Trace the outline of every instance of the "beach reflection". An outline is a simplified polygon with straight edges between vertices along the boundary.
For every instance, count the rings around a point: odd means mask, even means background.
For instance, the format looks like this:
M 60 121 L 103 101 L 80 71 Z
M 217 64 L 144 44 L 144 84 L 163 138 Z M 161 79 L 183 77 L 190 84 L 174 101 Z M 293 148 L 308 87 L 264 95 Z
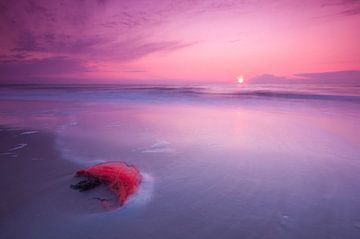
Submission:
M 152 103 L 146 102 L 103 102 L 95 101 L 74 103 L 46 101 L 15 101 L 1 101 L 1 124 L 13 127 L 49 131 L 56 135 L 56 146 L 64 159 L 74 162 L 81 167 L 109 161 L 124 161 L 137 166 L 145 176 L 144 186 L 125 208 L 126 213 L 117 213 L 107 217 L 102 215 L 85 218 L 89 224 L 95 225 L 101 222 L 108 236 L 115 234 L 140 237 L 151 235 L 158 238 L 168 238 L 175 234 L 187 238 L 218 238 L 220 232 L 226 234 L 226 238 L 236 238 L 240 235 L 264 235 L 256 227 L 265 227 L 270 238 L 276 238 L 280 235 L 294 235 L 305 227 L 308 235 L 324 235 L 335 230 L 350 238 L 356 230 L 353 226 L 358 214 L 354 213 L 355 203 L 360 197 L 360 191 L 352 186 L 359 178 L 359 126 L 355 123 L 359 116 L 353 105 L 344 103 L 342 108 L 328 104 L 307 104 L 303 102 L 258 102 L 242 104 L 217 104 L 186 102 Z M 331 228 L 322 218 L 334 209 Z M 81 221 L 72 218 L 73 225 L 81 225 Z M 95 237 L 97 231 L 90 229 Z M 130 214 L 140 210 L 141 214 Z M 119 227 L 123 222 L 128 226 Z M 137 229 L 141 223 L 142 229 Z M 128 214 L 134 215 L 129 219 Z

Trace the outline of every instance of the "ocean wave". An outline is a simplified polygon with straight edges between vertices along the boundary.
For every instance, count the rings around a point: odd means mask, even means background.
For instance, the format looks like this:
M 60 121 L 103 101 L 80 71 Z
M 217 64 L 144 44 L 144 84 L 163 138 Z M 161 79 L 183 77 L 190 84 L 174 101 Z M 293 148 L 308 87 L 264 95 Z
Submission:
M 360 96 L 346 95 L 342 95 L 320 94 L 304 93 L 292 92 L 270 91 L 254 91 L 250 92 L 241 92 L 229 94 L 226 94 L 231 96 L 246 97 L 246 96 L 253 97 L 274 98 L 296 99 L 300 99 L 305 100 L 307 99 L 312 100 L 325 100 L 346 101 L 360 101 Z
M 275 99 L 312 100 L 321 100 L 344 101 L 360 102 L 360 87 L 356 85 L 338 86 L 315 86 L 311 85 L 301 86 L 286 86 L 288 85 L 274 86 L 270 85 L 264 86 L 255 86 L 239 87 L 224 85 L 219 86 L 209 85 L 183 86 L 151 85 L 100 85 L 62 86 L 30 86 L 0 87 L 0 99 L 29 99 L 40 100 L 44 99 L 57 100 L 120 100 L 124 99 L 129 100 L 138 100 L 171 98 L 175 99 L 184 98 L 213 100 L 240 99 L 262 99 L 271 98 Z

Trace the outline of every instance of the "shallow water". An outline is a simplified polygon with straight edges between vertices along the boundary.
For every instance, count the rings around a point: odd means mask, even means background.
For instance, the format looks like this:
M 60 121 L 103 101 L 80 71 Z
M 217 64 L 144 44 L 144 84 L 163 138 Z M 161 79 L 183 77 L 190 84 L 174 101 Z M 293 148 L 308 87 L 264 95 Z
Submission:
M 66 88 L 4 89 L 0 99 L 0 124 L 20 129 L 28 129 L 21 133 L 30 137 L 40 131 L 47 131 L 55 134 L 55 145 L 63 159 L 75 163 L 80 168 L 101 162 L 121 160 L 137 166 L 142 172 L 144 179 L 140 189 L 123 208 L 109 212 L 91 208 L 97 201 L 86 201 L 82 210 L 73 210 L 69 203 L 82 207 L 83 200 L 97 194 L 107 194 L 103 189 L 84 195 L 75 193 L 67 187 L 72 178 L 71 174 L 49 180 L 40 200 L 29 201 L 15 212 L 6 215 L 6 225 L 1 228 L 3 235 L 9 236 L 17 228 L 16 237 L 49 238 L 233 238 L 360 238 L 360 190 L 357 184 L 360 179 L 360 114 L 357 88 L 334 88 L 304 87 L 285 91 L 278 88 L 244 89 L 214 86 L 178 87 L 147 87 L 132 86 L 125 88 Z M 63 185 L 58 189 L 54 189 L 54 185 Z

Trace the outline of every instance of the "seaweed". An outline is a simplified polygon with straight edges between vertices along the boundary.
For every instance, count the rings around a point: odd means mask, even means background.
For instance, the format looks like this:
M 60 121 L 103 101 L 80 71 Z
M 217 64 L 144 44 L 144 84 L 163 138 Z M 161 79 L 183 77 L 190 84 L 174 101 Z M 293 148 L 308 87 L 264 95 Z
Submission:
M 115 193 L 121 206 L 127 201 L 128 197 L 136 192 L 142 178 L 140 173 L 134 166 L 121 162 L 112 162 L 110 163 L 104 163 L 93 166 L 76 172 L 76 176 L 86 177 L 88 179 L 83 180 L 76 184 L 71 186 L 71 188 L 81 191 L 85 191 L 94 188 L 104 182 L 109 187 L 111 191 Z

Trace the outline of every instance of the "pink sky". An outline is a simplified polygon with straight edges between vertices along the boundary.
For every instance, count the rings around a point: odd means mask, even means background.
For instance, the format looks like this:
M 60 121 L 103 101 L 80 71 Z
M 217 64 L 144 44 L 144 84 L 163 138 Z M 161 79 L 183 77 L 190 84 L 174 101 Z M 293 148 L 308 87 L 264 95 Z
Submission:
M 354 0 L 319 1 L 275 1 L 193 0 L 125 1 L 107 0 L 87 1 L 71 0 L 65 1 L 23 0 L 0 3 L 0 83 L 31 82 L 65 83 L 70 82 L 84 83 L 101 82 L 153 81 L 176 82 L 183 81 L 232 82 L 237 75 L 243 75 L 248 79 L 266 76 L 292 78 L 327 76 L 332 72 L 341 78 L 360 78 L 360 1 Z

